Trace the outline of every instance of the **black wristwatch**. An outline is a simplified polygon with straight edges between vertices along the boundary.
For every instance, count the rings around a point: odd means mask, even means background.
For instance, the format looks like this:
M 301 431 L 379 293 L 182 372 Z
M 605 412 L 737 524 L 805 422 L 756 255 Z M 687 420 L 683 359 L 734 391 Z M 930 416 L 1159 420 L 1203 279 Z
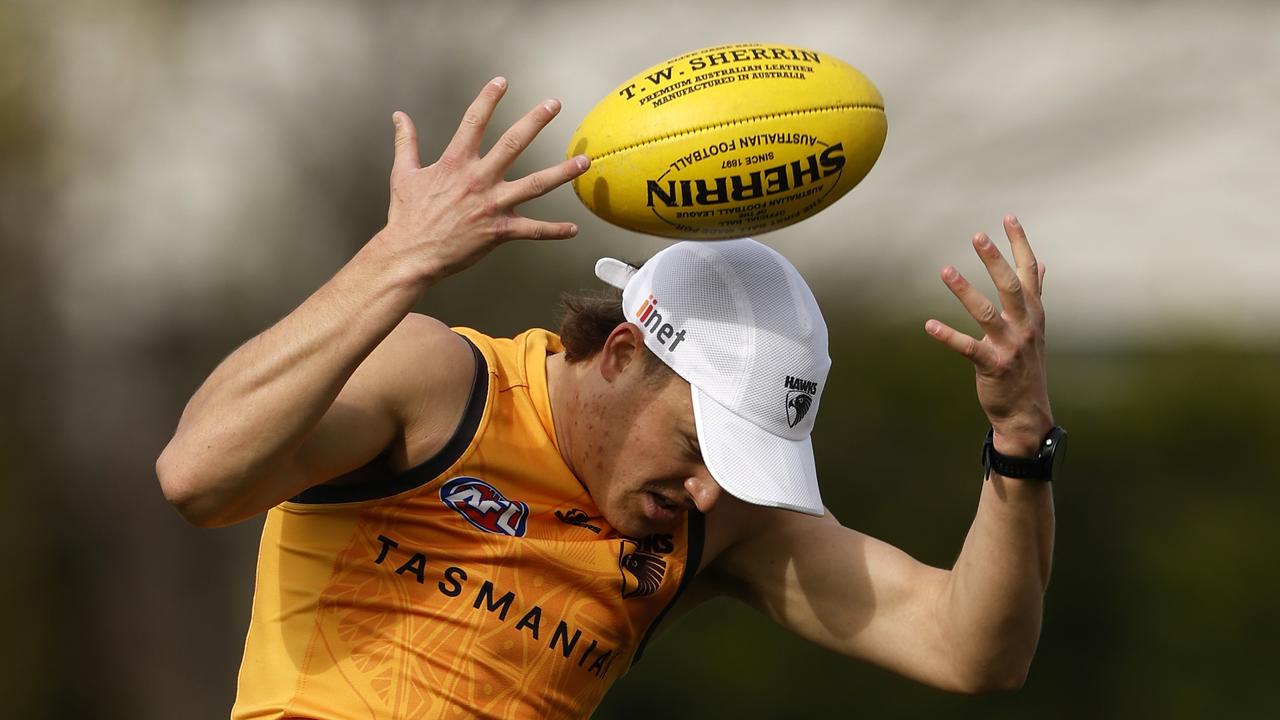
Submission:
M 1054 426 L 1041 441 L 1037 456 L 1032 458 L 1006 456 L 995 450 L 993 442 L 994 436 L 994 428 L 988 431 L 982 447 L 982 463 L 984 471 L 984 479 L 988 478 L 992 470 L 1007 478 L 1047 481 L 1054 480 L 1055 471 L 1063 464 L 1065 456 L 1067 433 L 1061 426 Z

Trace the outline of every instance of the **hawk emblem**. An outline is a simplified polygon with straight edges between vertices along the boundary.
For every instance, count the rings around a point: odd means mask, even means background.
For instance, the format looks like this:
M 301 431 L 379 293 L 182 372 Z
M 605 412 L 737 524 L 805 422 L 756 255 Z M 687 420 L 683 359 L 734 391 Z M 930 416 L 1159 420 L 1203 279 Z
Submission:
M 790 391 L 787 395 L 786 405 L 787 415 L 787 419 L 789 427 L 793 427 L 801 421 L 810 410 L 813 400 L 812 396 L 803 392 L 795 391 Z
M 620 545 L 619 564 L 622 576 L 621 593 L 623 598 L 651 596 L 660 587 L 666 571 L 666 561 L 658 554 L 642 551 L 639 544 L 630 540 L 622 540 Z

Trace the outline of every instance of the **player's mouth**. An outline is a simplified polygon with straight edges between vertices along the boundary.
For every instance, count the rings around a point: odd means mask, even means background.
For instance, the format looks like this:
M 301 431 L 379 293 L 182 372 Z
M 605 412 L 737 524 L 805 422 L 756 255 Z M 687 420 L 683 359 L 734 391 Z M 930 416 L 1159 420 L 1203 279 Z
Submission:
M 675 522 L 685 510 L 683 505 L 660 494 L 653 492 L 645 492 L 644 510 L 647 517 L 657 523 L 668 524 Z

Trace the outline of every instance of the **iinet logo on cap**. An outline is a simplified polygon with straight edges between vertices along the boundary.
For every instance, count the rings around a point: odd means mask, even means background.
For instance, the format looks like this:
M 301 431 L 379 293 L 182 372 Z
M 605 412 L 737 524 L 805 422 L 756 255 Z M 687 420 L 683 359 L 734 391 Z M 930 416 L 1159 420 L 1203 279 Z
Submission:
M 685 330 L 681 329 L 678 333 L 670 322 L 663 322 L 663 317 L 658 308 L 658 300 L 650 293 L 644 301 L 635 312 L 635 316 L 649 333 L 655 336 L 658 342 L 668 350 L 674 352 L 676 348 L 685 338 Z

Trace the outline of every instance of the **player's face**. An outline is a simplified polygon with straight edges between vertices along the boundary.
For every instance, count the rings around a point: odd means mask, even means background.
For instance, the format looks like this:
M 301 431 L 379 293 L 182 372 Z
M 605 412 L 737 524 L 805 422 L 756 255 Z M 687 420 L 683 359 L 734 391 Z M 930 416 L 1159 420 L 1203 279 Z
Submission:
M 589 459 L 580 470 L 606 520 L 625 535 L 637 537 L 674 529 L 691 508 L 706 512 L 719 500 L 722 490 L 706 469 L 699 450 L 689 383 L 671 373 L 666 383 L 655 383 L 652 378 L 634 376 L 616 387 L 599 425 L 599 442 L 590 443 Z

